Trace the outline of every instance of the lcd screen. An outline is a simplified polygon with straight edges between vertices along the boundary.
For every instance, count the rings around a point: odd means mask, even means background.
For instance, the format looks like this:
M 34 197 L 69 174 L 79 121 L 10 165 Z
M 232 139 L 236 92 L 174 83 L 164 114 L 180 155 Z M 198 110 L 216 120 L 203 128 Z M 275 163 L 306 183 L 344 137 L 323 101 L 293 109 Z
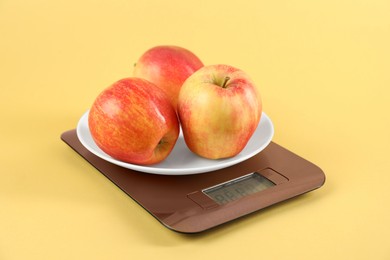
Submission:
M 275 184 L 256 172 L 243 176 L 239 178 L 229 181 L 207 189 L 202 191 L 220 205 L 222 205 L 257 192 L 259 192 L 275 185 Z

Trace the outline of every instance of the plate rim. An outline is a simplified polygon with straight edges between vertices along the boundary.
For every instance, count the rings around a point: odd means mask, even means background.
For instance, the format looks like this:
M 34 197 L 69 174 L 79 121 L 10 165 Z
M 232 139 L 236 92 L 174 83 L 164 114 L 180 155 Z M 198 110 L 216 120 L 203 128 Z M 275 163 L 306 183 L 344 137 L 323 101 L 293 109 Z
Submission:
M 234 160 L 233 157 L 217 160 L 220 162 L 224 160 L 229 160 L 224 163 L 217 163 L 212 166 L 206 166 L 194 168 L 185 168 L 181 169 L 175 168 L 156 168 L 152 166 L 138 165 L 120 161 L 112 157 L 103 151 L 97 151 L 86 142 L 82 136 L 81 132 L 81 128 L 88 120 L 89 110 L 87 110 L 81 117 L 78 122 L 76 130 L 77 136 L 82 145 L 90 152 L 102 159 L 118 166 L 144 173 L 163 175 L 188 175 L 205 173 L 229 167 L 239 163 L 248 159 L 254 156 L 266 148 L 272 140 L 274 135 L 274 127 L 272 122 L 269 116 L 263 111 L 262 114 L 261 119 L 255 131 L 256 132 L 261 122 L 265 117 L 271 131 L 264 144 L 260 146 L 252 152 L 238 159 Z M 86 124 L 89 135 L 90 133 L 88 123 Z M 205 160 L 210 160 L 210 159 L 199 157 Z M 194 154 L 195 157 L 199 155 Z M 92 135 L 91 137 L 93 142 Z

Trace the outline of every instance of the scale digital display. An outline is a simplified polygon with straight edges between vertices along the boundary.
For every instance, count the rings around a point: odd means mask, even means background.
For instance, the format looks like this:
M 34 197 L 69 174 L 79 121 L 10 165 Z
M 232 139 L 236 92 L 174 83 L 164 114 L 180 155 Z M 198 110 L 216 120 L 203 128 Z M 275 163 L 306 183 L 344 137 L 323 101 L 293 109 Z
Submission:
M 275 184 L 256 172 L 255 172 L 230 181 L 229 181 L 207 189 L 203 190 L 203 192 L 220 205 L 224 205 L 225 204 L 243 197 L 266 189 L 270 187 L 275 186 Z

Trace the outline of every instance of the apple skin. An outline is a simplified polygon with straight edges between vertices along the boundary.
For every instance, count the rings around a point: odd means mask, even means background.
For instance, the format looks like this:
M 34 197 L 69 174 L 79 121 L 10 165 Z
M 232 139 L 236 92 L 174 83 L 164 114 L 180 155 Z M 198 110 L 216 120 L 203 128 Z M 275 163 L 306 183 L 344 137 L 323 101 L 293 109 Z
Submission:
M 238 154 L 243 150 L 259 124 L 262 112 L 262 103 L 259 91 L 257 87 L 247 74 L 241 70 L 228 65 L 219 64 L 203 67 L 189 77 L 182 86 L 178 101 L 178 113 L 185 141 L 189 149 L 197 155 L 210 159 L 218 159 L 232 157 Z M 225 77 L 227 81 L 223 88 Z
M 187 78 L 200 68 L 204 66 L 201 60 L 192 52 L 182 47 L 165 45 L 166 46 L 156 46 L 146 51 L 139 59 L 134 66 L 133 76 L 143 78 L 153 83 L 166 92 L 176 110 L 178 96 L 182 85 Z
M 177 140 L 179 133 L 179 124 L 176 112 L 164 92 L 151 83 L 146 80 L 138 78 L 125 78 L 116 82 L 102 92 L 95 100 L 89 112 L 88 122 L 90 131 L 93 138 L 98 147 L 106 153 L 116 159 L 129 163 L 143 165 L 148 165 L 160 162 L 166 158 L 173 148 Z

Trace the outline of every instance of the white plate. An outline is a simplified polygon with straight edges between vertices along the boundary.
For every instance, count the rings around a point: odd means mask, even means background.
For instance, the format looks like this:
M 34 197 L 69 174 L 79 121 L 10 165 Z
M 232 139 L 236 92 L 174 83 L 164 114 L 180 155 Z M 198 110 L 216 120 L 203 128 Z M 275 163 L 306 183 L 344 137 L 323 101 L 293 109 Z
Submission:
M 246 146 L 241 153 L 231 158 L 215 160 L 211 160 L 200 157 L 191 152 L 186 145 L 182 133 L 180 135 L 174 148 L 169 156 L 162 162 L 157 164 L 146 166 L 132 164 L 117 160 L 108 155 L 99 148 L 94 141 L 90 133 L 88 123 L 88 116 L 89 112 L 87 111 L 80 119 L 77 126 L 77 136 L 84 147 L 97 156 L 111 163 L 130 169 L 142 172 L 167 175 L 182 175 L 197 174 L 216 170 L 228 167 L 241 162 L 252 157 L 261 151 L 271 142 L 274 132 L 273 124 L 269 117 L 263 112 L 262 115 L 261 120 L 256 130 Z

